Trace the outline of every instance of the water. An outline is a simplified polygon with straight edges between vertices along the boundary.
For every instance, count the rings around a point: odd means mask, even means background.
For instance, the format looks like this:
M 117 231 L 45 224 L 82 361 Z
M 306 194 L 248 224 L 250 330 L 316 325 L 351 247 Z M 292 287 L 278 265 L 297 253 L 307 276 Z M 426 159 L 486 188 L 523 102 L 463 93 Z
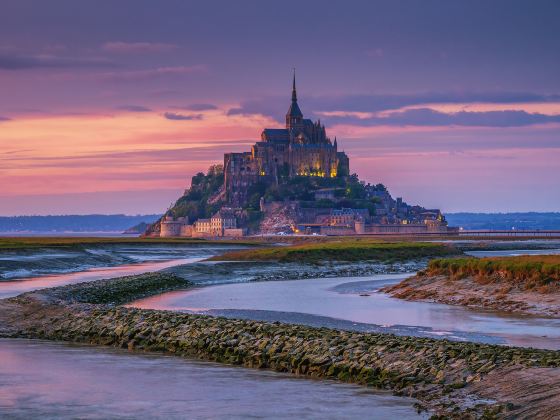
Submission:
M 39 248 L 32 248 L 20 250 L 5 250 L 0 252 L 0 280 L 27 279 L 34 277 L 49 275 L 56 275 L 117 266 L 128 265 L 137 263 L 176 260 L 192 257 L 207 257 L 233 249 L 238 249 L 242 247 L 229 245 L 179 244 L 165 244 L 141 243 L 139 244 L 86 244 L 69 247 Z
M 0 299 L 15 296 L 22 293 L 45 288 L 77 283 L 157 271 L 179 265 L 190 264 L 231 249 L 238 249 L 239 247 L 224 245 L 174 245 L 141 244 L 137 245 L 124 245 L 88 246 L 81 249 L 33 249 L 21 251 L 5 251 L 0 254 L 0 279 L 6 279 L 0 282 Z
M 19 419 L 80 418 L 97 419 L 120 418 L 182 418 L 197 419 L 220 418 L 317 418 L 324 419 L 355 418 L 426 418 L 415 413 L 412 400 L 357 386 L 329 381 L 323 381 L 266 371 L 233 367 L 169 356 L 133 353 L 113 349 L 71 345 L 43 341 L 0 339 L 0 409 L 3 417 Z
M 503 250 L 499 250 L 491 251 L 493 250 L 477 251 L 470 251 L 464 252 L 468 255 L 480 258 L 487 257 L 517 256 L 534 255 L 560 255 L 560 249 L 553 248 L 555 249 L 521 249 Z
M 383 286 L 396 283 L 410 275 L 379 275 L 367 277 L 355 277 L 228 284 L 167 293 L 133 302 L 131 306 L 143 308 L 198 312 L 218 315 L 276 321 L 300 323 L 335 328 L 393 332 L 406 335 L 416 335 L 485 342 L 555 349 L 560 349 L 560 319 L 549 319 L 470 309 L 459 306 L 409 301 L 393 298 L 376 290 Z
M 129 264 L 113 267 L 93 269 L 79 272 L 48 276 L 43 276 L 32 278 L 0 282 L 0 299 L 16 296 L 22 293 L 53 287 L 103 279 L 115 278 L 125 276 L 157 271 L 172 267 L 178 265 L 182 265 L 194 263 L 206 258 L 206 255 L 201 257 L 183 258 L 166 261 Z

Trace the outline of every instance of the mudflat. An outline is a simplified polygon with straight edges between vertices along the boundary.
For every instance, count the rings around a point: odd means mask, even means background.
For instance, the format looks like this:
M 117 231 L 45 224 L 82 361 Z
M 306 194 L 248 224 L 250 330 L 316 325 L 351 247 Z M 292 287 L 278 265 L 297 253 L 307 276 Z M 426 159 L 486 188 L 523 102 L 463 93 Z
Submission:
M 143 296 L 190 286 L 182 279 L 164 274 L 146 274 L 141 276 L 99 281 L 32 292 L 0 302 L 0 336 L 50 339 L 127 348 L 131 351 L 154 351 L 256 368 L 263 368 L 321 378 L 327 378 L 390 390 L 399 395 L 411 396 L 418 400 L 418 407 L 449 418 L 510 418 L 520 415 L 532 417 L 545 413 L 550 417 L 560 415 L 556 398 L 542 399 L 537 392 L 525 393 L 522 400 L 518 399 L 521 389 L 546 390 L 560 382 L 560 352 L 555 351 L 399 336 L 380 333 L 364 333 L 277 323 L 218 318 L 165 311 L 145 310 L 118 306 L 139 294 Z M 514 377 L 522 381 L 520 387 L 500 378 Z

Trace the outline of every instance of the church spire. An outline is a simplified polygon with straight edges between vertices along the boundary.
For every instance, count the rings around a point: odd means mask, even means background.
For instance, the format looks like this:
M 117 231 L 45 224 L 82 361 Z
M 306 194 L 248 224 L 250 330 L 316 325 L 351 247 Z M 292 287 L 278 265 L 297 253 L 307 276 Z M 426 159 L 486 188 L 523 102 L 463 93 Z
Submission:
M 295 73 L 295 67 L 293 70 L 293 79 L 292 96 L 292 102 L 297 102 L 296 84 Z
M 291 104 L 286 115 L 286 128 L 290 129 L 298 127 L 301 127 L 303 119 L 303 115 L 298 105 L 297 101 L 297 97 L 295 75 L 295 69 L 294 67 L 292 90 L 292 95 Z

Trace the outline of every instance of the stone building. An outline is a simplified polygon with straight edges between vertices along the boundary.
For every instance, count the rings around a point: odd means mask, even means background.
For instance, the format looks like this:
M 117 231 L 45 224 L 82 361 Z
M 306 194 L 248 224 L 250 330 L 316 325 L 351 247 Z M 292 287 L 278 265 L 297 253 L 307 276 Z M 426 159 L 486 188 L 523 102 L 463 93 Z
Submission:
M 247 198 L 248 191 L 251 186 L 261 181 L 271 184 L 278 183 L 280 178 L 301 176 L 328 177 L 345 176 L 349 174 L 349 160 L 345 152 L 339 152 L 336 137 L 333 142 L 326 134 L 325 126 L 319 121 L 315 122 L 304 118 L 297 101 L 297 94 L 294 74 L 291 103 L 285 118 L 285 128 L 267 128 L 263 130 L 260 141 L 254 144 L 250 152 L 236 153 L 228 153 L 224 155 L 225 192 L 228 203 L 235 206 L 242 205 Z
M 211 233 L 215 236 L 224 236 L 225 230 L 237 228 L 236 217 L 232 212 L 222 209 L 214 214 L 210 220 L 211 228 Z
M 160 237 L 171 237 L 188 236 L 184 234 L 187 229 L 188 223 L 188 218 L 184 217 L 180 217 L 176 219 L 168 215 L 161 221 L 160 233 Z
M 244 229 L 237 229 L 237 220 L 234 212 L 229 209 L 222 209 L 217 212 L 209 219 L 199 219 L 194 223 L 191 236 L 198 237 L 212 236 L 212 237 L 235 236 L 235 237 L 244 235 Z
M 202 219 L 202 218 L 197 220 L 194 224 L 194 229 L 193 233 L 198 234 L 209 235 L 207 236 L 211 235 L 211 219 Z
M 339 209 L 333 209 L 330 216 L 329 225 L 334 226 L 354 226 L 354 222 L 358 220 L 364 222 L 369 218 L 369 213 L 367 209 L 362 209 L 343 208 Z

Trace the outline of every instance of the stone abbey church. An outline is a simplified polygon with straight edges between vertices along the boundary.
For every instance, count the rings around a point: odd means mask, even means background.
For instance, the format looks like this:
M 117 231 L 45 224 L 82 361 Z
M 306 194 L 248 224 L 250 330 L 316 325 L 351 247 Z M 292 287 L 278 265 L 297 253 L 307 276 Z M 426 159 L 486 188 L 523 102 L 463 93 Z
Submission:
M 294 74 L 293 82 L 291 104 L 286 115 L 286 121 L 285 128 L 265 128 L 261 135 L 261 140 L 254 144 L 250 152 L 236 153 L 225 153 L 224 158 L 224 167 L 226 199 L 231 206 L 237 206 L 245 202 L 249 188 L 260 181 L 269 184 L 278 183 L 281 178 L 300 176 L 333 177 L 349 175 L 349 160 L 346 154 L 337 150 L 337 140 L 331 141 L 320 121 L 314 122 L 309 119 L 304 119 L 298 104 L 295 79 Z

